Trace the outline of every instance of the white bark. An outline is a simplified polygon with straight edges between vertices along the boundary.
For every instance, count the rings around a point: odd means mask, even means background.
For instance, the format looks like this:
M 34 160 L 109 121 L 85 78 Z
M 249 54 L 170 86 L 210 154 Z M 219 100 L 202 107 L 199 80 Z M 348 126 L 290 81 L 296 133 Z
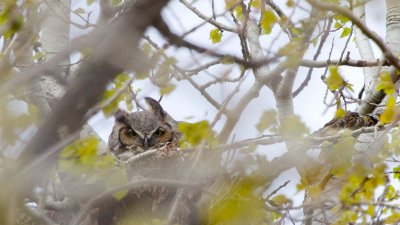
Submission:
M 256 69 L 252 69 L 257 80 L 257 82 L 261 82 L 267 85 L 275 94 L 275 98 L 279 115 L 282 118 L 289 115 L 293 115 L 294 111 L 291 92 L 292 90 L 292 85 L 289 85 L 285 91 L 289 93 L 290 96 L 287 96 L 287 98 L 283 99 L 276 95 L 275 90 L 279 87 L 276 87 L 274 81 L 281 74 L 271 73 L 268 64 L 266 64 Z M 249 46 L 250 53 L 251 57 L 254 62 L 260 62 L 266 59 L 262 48 L 259 40 L 260 34 L 260 29 L 254 20 L 249 19 L 247 26 L 247 34 Z M 288 73 L 286 77 L 282 80 L 296 75 Z M 279 82 L 285 84 L 290 82 Z
M 376 60 L 368 37 L 355 25 L 354 31 L 357 49 L 358 49 L 360 56 L 362 60 Z M 364 92 L 366 96 L 371 95 L 375 90 L 375 86 L 378 75 L 378 67 L 363 67 L 364 75 Z M 356 2 L 356 7 L 354 7 L 353 12 L 364 24 L 366 23 L 365 8 L 365 0 Z
M 382 148 L 384 143 L 383 138 L 383 131 L 370 134 L 361 134 L 357 139 L 355 146 L 356 153 L 353 159 L 353 163 L 360 163 L 365 166 L 370 167 L 374 165 L 370 161 L 377 156 Z M 316 207 L 311 225 L 333 224 L 337 219 L 331 210 L 326 210 L 325 206 L 332 207 L 339 204 L 339 194 L 342 187 L 342 182 L 332 179 L 327 185 L 322 195 L 325 201 Z M 387 0 L 387 22 L 386 26 L 387 30 L 386 37 L 386 43 L 395 55 L 399 55 L 400 51 L 400 1 L 396 0 Z M 362 60 L 374 60 L 374 55 L 368 38 L 357 28 L 355 28 L 356 41 Z M 366 97 L 363 99 L 368 99 L 375 90 L 378 76 L 378 68 L 374 67 L 369 68 L 364 68 L 364 80 Z M 365 22 L 365 4 L 361 4 L 352 11 Z M 389 68 L 381 68 L 385 70 Z M 322 213 L 324 211 L 327 213 Z
M 47 54 L 47 59 L 51 59 L 55 55 L 68 47 L 70 42 L 69 38 L 70 28 L 70 20 L 71 0 L 61 0 L 59 1 L 45 1 L 41 10 L 42 14 L 45 18 L 42 24 L 42 33 L 41 37 L 42 49 Z M 74 77 L 70 69 L 70 62 L 69 58 L 67 58 L 61 62 L 58 70 L 53 73 L 43 77 L 35 84 L 38 91 L 42 91 L 43 96 L 47 96 L 55 98 L 57 100 L 63 96 L 65 92 L 65 87 L 60 84 L 55 77 L 56 76 L 64 80 L 72 80 Z M 107 146 L 94 131 L 90 125 L 85 124 L 81 133 L 81 137 L 94 136 L 98 138 L 99 144 L 98 153 L 101 154 L 107 151 Z M 49 111 L 44 111 L 46 115 Z
M 386 0 L 387 6 L 386 39 L 386 43 L 391 51 L 396 55 L 400 55 L 400 1 L 396 0 Z M 383 146 L 383 131 L 372 134 L 363 134 L 359 136 L 357 144 L 355 146 L 356 151 L 359 153 L 358 159 L 366 165 L 371 165 L 370 160 L 377 156 L 380 150 Z M 377 70 L 375 76 L 370 82 L 372 83 L 365 83 L 366 87 L 369 85 L 373 84 L 375 85 L 368 87 L 371 94 L 375 89 L 377 77 L 376 76 L 378 71 Z M 383 70 L 390 70 L 386 66 Z M 366 79 L 369 74 L 365 74 Z
M 400 52 L 400 1 L 396 0 L 388 0 L 386 1 L 387 5 L 387 17 L 386 26 L 387 30 L 386 35 L 386 42 L 389 47 L 393 52 L 394 54 L 398 56 Z
M 41 11 L 44 17 L 45 17 L 41 27 L 42 33 L 41 38 L 43 50 L 47 53 L 48 59 L 52 58 L 56 54 L 69 45 L 70 19 L 71 0 L 60 0 L 58 1 L 45 1 L 42 5 Z M 64 63 L 65 62 L 69 63 L 69 59 L 65 59 Z
M 42 51 L 46 54 L 46 59 L 50 59 L 57 53 L 66 47 L 69 43 L 69 35 L 70 27 L 69 27 L 71 0 L 63 0 L 61 1 L 42 1 L 40 11 L 43 18 L 41 26 L 41 41 Z M 63 67 L 60 66 L 58 70 L 51 74 L 46 74 L 35 81 L 33 84 L 32 90 L 34 95 L 31 98 L 34 103 L 40 108 L 42 116 L 46 116 L 51 110 L 51 105 L 48 99 L 53 99 L 54 102 L 61 98 L 65 92 L 64 88 L 58 81 L 61 79 L 65 79 L 67 73 L 69 72 L 64 69 L 70 64 L 69 59 L 65 59 L 61 63 Z M 58 79 L 54 78 L 58 76 Z
M 260 29 L 256 22 L 252 19 L 248 19 L 246 29 L 248 41 L 250 54 L 251 58 L 254 62 L 261 62 L 267 58 L 265 56 L 259 40 L 260 34 Z M 262 66 L 256 69 L 253 69 L 254 74 L 256 78 L 256 79 L 263 80 L 269 83 L 270 77 L 268 77 L 268 76 L 270 69 L 267 63 Z
M 361 163 L 364 165 L 369 167 L 372 166 L 370 159 L 374 154 L 375 156 L 383 144 L 382 140 L 375 139 L 381 134 L 379 133 L 375 134 L 361 134 L 357 139 L 357 141 L 354 147 L 357 152 L 354 159 L 356 163 Z M 376 60 L 368 37 L 357 27 L 354 28 L 357 48 L 359 51 L 360 56 L 362 60 Z M 376 85 L 379 77 L 378 67 L 363 67 L 364 77 L 364 87 L 365 99 L 369 99 L 376 89 Z M 365 5 L 367 1 L 363 0 L 356 3 L 356 7 L 354 7 L 353 12 L 365 25 L 366 23 Z M 361 108 L 358 110 L 362 110 Z

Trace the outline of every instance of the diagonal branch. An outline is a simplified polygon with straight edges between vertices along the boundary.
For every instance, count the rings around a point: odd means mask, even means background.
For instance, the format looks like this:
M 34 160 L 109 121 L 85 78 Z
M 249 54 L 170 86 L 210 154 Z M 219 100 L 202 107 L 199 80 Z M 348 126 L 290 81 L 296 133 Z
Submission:
M 109 81 L 113 79 L 121 72 L 127 68 L 136 69 L 143 69 L 146 64 L 143 59 L 139 60 L 132 64 L 132 58 L 143 58 L 137 48 L 140 38 L 145 30 L 158 19 L 161 9 L 167 4 L 167 0 L 140 0 L 135 2 L 125 13 L 111 23 L 107 32 L 96 33 L 97 37 L 96 42 L 92 44 L 99 46 L 91 54 L 88 60 L 83 63 L 78 73 L 77 78 L 63 97 L 58 105 L 28 144 L 20 158 L 20 165 L 25 165 L 27 162 L 36 160 L 45 153 L 46 149 L 63 139 L 62 134 L 74 133 L 81 128 L 85 121 L 85 116 L 89 109 L 95 105 L 99 100 Z M 22 181 L 24 185 L 20 185 L 26 191 L 34 185 L 41 182 L 37 174 L 44 178 L 49 174 L 51 165 L 56 161 L 57 155 L 50 158 L 47 164 L 40 165 L 30 171 L 29 180 Z M 131 43 L 129 47 L 124 43 Z
M 232 61 L 239 64 L 244 66 L 246 68 L 258 68 L 263 66 L 276 60 L 280 56 L 275 56 L 271 58 L 265 59 L 259 61 L 255 60 L 251 62 L 247 62 L 247 61 L 233 55 L 226 54 L 222 54 L 214 51 L 197 45 L 193 43 L 187 41 L 183 39 L 179 36 L 172 32 L 166 23 L 160 18 L 154 26 L 158 29 L 158 31 L 166 37 L 170 43 L 175 45 L 179 47 L 185 47 L 193 50 L 199 53 L 204 53 L 214 57 L 220 58 L 228 61 Z
M 398 70 L 400 70 L 400 63 L 398 59 L 389 48 L 385 43 L 376 33 L 372 31 L 355 15 L 349 10 L 345 8 L 339 6 L 335 4 L 328 3 L 324 3 L 319 1 L 313 0 L 308 0 L 306 1 L 315 7 L 323 10 L 327 10 L 332 11 L 347 17 L 348 18 L 368 37 L 373 40 L 375 44 L 377 44 L 383 53 L 385 57 L 390 63 L 392 65 Z
M 187 187 L 199 189 L 204 191 L 208 193 L 205 189 L 201 187 L 197 184 L 188 182 L 174 180 L 158 179 L 141 179 L 143 180 L 133 181 L 123 185 L 114 187 L 100 194 L 96 197 L 92 199 L 88 202 L 85 205 L 80 211 L 77 216 L 75 220 L 72 224 L 75 225 L 79 225 L 88 214 L 88 211 L 98 204 L 99 204 L 106 199 L 116 192 L 128 188 L 129 190 L 133 190 L 141 187 L 145 185 L 161 185 L 169 187 Z
M 185 0 L 178 0 L 196 15 L 205 21 L 223 30 L 224 30 L 235 33 L 239 33 L 241 31 L 238 31 L 239 29 L 232 28 L 216 21 L 217 20 L 214 20 L 210 17 L 207 16 L 194 7 Z

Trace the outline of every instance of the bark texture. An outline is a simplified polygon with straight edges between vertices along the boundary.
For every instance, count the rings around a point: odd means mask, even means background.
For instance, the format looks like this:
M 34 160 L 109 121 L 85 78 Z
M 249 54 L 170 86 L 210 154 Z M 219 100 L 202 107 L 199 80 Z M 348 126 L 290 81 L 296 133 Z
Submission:
M 159 19 L 161 9 L 165 6 L 168 1 L 164 0 L 141 0 L 132 4 L 128 10 L 117 19 L 111 23 L 103 27 L 94 30 L 89 37 L 90 42 L 88 47 L 92 49 L 91 54 L 87 60 L 83 62 L 76 78 L 65 94 L 27 146 L 20 159 L 21 165 L 26 165 L 46 154 L 49 148 L 59 142 L 67 135 L 72 134 L 80 129 L 87 119 L 85 116 L 89 109 L 95 105 L 99 100 L 108 82 L 114 78 L 121 72 L 127 69 L 144 69 L 146 62 L 142 57 L 137 47 L 140 37 L 150 25 Z M 53 165 L 57 158 L 57 154 L 52 154 L 47 160 L 28 173 L 24 178 L 24 187 L 31 187 L 41 181 L 37 179 L 38 175 L 45 177 L 49 174 L 50 166 Z

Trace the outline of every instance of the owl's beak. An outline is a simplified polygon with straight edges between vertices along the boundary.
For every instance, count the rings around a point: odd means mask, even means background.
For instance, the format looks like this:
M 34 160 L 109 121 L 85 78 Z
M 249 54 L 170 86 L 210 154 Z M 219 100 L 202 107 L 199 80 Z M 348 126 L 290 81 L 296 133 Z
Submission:
M 144 136 L 144 143 L 143 141 L 144 144 L 143 146 L 145 151 L 146 150 L 148 149 L 148 137 L 146 136 Z

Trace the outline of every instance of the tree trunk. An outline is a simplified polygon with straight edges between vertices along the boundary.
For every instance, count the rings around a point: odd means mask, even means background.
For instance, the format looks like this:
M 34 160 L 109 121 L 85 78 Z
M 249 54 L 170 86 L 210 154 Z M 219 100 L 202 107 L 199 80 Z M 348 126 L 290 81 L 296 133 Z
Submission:
M 339 195 L 342 189 L 342 180 L 331 178 L 320 196 L 319 203 L 315 205 L 315 209 L 312 215 L 312 221 L 310 220 L 305 224 L 315 225 L 332 224 L 338 219 L 334 212 L 330 209 L 335 206 L 340 205 Z M 371 160 L 377 156 L 382 148 L 384 143 L 383 135 L 383 131 L 374 133 L 362 134 L 358 137 L 354 148 L 356 153 L 353 157 L 353 164 L 360 164 L 370 168 L 372 165 Z M 395 55 L 399 55 L 400 51 L 400 1 L 394 0 L 387 0 L 387 22 L 386 26 L 387 30 L 386 37 L 386 43 Z M 372 95 L 376 93 L 375 88 L 379 75 L 378 68 L 373 67 L 371 68 L 364 68 L 364 75 L 365 99 L 369 99 Z M 357 27 L 355 31 L 357 48 L 358 47 L 362 60 L 374 60 L 373 52 L 368 39 L 365 36 Z M 365 22 L 365 4 L 359 4 L 359 6 L 354 9 L 354 13 L 358 16 Z M 364 106 L 359 108 L 359 112 L 362 114 L 369 113 L 369 107 Z M 312 202 L 309 198 L 306 202 L 307 204 Z M 389 70 L 389 68 L 381 68 L 384 70 Z

